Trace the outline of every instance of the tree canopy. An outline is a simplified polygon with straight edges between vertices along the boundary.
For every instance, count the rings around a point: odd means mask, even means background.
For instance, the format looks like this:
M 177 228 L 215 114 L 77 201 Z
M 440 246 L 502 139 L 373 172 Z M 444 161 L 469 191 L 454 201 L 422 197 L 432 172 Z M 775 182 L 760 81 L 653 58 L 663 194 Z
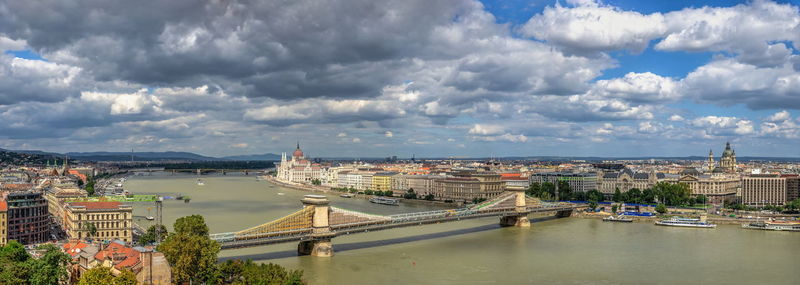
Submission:
M 78 285 L 95 285 L 99 284 L 120 285 L 136 285 L 137 282 L 135 274 L 129 270 L 124 270 L 117 276 L 113 275 L 110 268 L 102 266 L 97 266 L 87 271 L 83 274 L 78 282 Z
M 202 216 L 198 215 L 193 215 L 180 218 L 174 223 L 174 233 L 169 234 L 167 238 L 157 247 L 158 251 L 162 252 L 172 267 L 173 278 L 176 283 L 193 282 L 207 282 L 213 279 L 216 268 L 215 269 L 217 255 L 220 250 L 220 246 L 218 242 L 210 239 L 208 235 L 209 230 Z
M 45 253 L 38 259 L 33 259 L 25 250 L 24 246 L 15 241 L 10 241 L 7 245 L 0 248 L 0 284 L 39 284 L 43 285 L 54 284 L 60 284 L 66 282 L 67 276 L 67 266 L 70 260 L 69 256 L 62 252 L 56 247 L 52 245 L 47 245 L 37 248 Z
M 247 261 L 237 260 L 229 260 L 219 265 L 218 278 L 218 283 L 227 284 L 256 284 L 260 285 L 275 284 L 295 285 L 304 284 L 302 277 L 303 272 L 300 270 L 288 270 L 278 265 L 270 263 L 266 264 L 257 264 L 248 259 Z
M 250 261 L 233 260 L 219 265 L 216 262 L 220 247 L 219 243 L 209 238 L 208 234 L 209 230 L 202 216 L 195 215 L 180 218 L 175 222 L 174 227 L 175 232 L 169 234 L 167 238 L 157 247 L 163 253 L 172 267 L 172 273 L 173 281 L 178 284 L 188 283 L 199 284 L 203 283 L 212 284 L 304 284 L 302 280 L 302 271 L 288 270 L 278 265 L 272 264 L 257 264 Z

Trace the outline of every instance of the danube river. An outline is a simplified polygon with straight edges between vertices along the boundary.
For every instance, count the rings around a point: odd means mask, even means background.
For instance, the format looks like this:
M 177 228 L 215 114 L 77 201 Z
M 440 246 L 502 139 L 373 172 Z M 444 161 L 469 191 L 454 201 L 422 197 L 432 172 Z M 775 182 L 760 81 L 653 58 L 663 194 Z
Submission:
M 295 269 L 302 269 L 309 284 L 800 284 L 800 275 L 796 271 L 800 257 L 800 233 L 745 230 L 733 225 L 721 225 L 715 229 L 695 229 L 658 227 L 648 223 L 604 223 L 599 220 L 570 218 L 535 221 L 530 229 L 502 228 L 497 226 L 498 218 L 486 218 L 441 224 L 397 229 L 341 237 L 333 240 L 335 256 L 331 258 L 297 257 L 295 243 L 222 251 L 219 258 L 249 258 L 263 262 L 271 262 Z M 169 201 L 164 203 L 164 222 L 170 226 L 178 217 L 194 214 L 203 215 L 212 233 L 240 230 L 273 220 L 300 209 L 302 196 L 310 193 L 285 188 L 258 180 L 253 176 L 203 176 L 205 186 L 197 186 L 197 176 L 173 176 L 166 174 L 159 176 L 132 176 L 125 184 L 126 189 L 137 194 L 182 194 L 191 196 L 191 202 Z M 388 214 L 438 209 L 428 205 L 402 205 L 398 207 L 373 204 L 363 199 L 346 199 L 330 193 L 331 204 L 338 207 L 379 214 Z M 136 203 L 135 215 L 147 215 L 150 204 Z

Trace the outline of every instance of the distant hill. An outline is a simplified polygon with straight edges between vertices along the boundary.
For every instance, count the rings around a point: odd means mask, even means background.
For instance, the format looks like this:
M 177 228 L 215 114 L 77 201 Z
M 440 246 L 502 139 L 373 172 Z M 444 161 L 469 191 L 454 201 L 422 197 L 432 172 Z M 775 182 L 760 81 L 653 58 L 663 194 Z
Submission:
M 206 156 L 188 152 L 175 152 L 169 151 L 167 152 L 85 152 L 70 152 L 66 154 L 71 158 L 92 161 L 130 161 L 133 154 L 133 161 L 155 161 L 178 160 L 201 161 L 219 161 L 224 159 Z
M 222 157 L 222 159 L 240 161 L 277 161 L 281 159 L 281 155 L 270 153 L 266 153 L 264 154 L 258 154 L 244 155 L 230 156 Z
M 9 165 L 44 165 L 49 162 L 54 164 L 57 160 L 63 164 L 63 156 L 58 154 L 52 155 L 48 153 L 42 152 L 34 153 L 30 153 L 15 151 L 10 150 L 0 149 L 0 165 L 8 164 Z M 74 163 L 74 159 L 70 159 L 70 163 Z

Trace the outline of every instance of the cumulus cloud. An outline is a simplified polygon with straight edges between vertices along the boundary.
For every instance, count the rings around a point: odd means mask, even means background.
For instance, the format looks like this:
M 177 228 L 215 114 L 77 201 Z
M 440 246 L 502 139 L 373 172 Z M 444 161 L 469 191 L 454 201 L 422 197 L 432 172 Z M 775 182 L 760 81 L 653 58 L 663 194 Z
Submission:
M 790 63 L 775 67 L 760 67 L 735 61 L 731 59 L 716 60 L 689 73 L 683 81 L 682 91 L 703 103 L 709 103 L 726 105 L 745 104 L 752 109 L 787 108 L 800 109 L 800 72 L 796 71 Z
M 633 102 L 663 102 L 676 101 L 682 97 L 678 89 L 679 85 L 675 80 L 648 72 L 642 73 L 636 73 L 630 72 L 623 77 L 609 80 L 598 80 L 592 91 L 593 94 L 613 98 L 621 98 Z
M 0 105 L 6 105 L 15 103 L 36 101 L 43 102 L 52 102 L 59 101 L 68 96 L 73 96 L 77 95 L 81 86 L 79 79 L 81 68 L 57 63 L 35 60 L 23 59 L 0 53 Z
M 698 117 L 690 122 L 694 126 L 704 128 L 707 134 L 714 135 L 749 135 L 754 133 L 755 129 L 752 121 L 735 117 L 713 116 Z
M 766 120 L 772 122 L 782 122 L 791 119 L 791 115 L 788 111 L 784 110 L 779 112 L 775 113 L 767 118 Z
M 794 41 L 794 48 L 797 49 L 800 18 L 798 7 L 790 4 L 779 4 L 771 1 L 760 0 L 745 4 L 741 4 L 731 7 L 714 7 L 688 8 L 663 14 L 658 12 L 645 15 L 634 11 L 625 11 L 613 6 L 601 4 L 591 1 L 581 1 L 572 7 L 563 7 L 557 4 L 553 7 L 546 7 L 542 14 L 533 16 L 521 29 L 524 35 L 542 39 L 570 51 L 597 52 L 626 49 L 636 52 L 644 50 L 652 40 L 658 40 L 655 49 L 671 51 L 726 51 L 736 54 L 739 60 L 746 63 L 761 66 L 782 65 L 792 54 L 790 47 L 780 41 Z
M 668 30 L 664 22 L 664 16 L 658 13 L 647 15 L 631 11 L 624 11 L 616 7 L 599 4 L 593 1 L 578 1 L 575 7 L 563 7 L 557 3 L 554 7 L 546 7 L 542 14 L 533 16 L 522 28 L 523 34 L 545 40 L 551 43 L 576 51 L 603 51 L 623 49 L 628 49 L 635 52 L 641 52 L 646 48 L 651 40 L 660 36 Z
M 676 114 L 672 114 L 668 119 L 669 121 L 678 122 L 686 120 L 681 116 Z

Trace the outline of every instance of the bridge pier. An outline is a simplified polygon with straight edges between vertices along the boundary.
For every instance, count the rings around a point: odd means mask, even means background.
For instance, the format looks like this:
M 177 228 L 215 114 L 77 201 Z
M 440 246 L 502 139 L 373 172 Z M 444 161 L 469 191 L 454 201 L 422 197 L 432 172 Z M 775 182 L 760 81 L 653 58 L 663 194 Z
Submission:
M 298 255 L 309 255 L 317 257 L 329 257 L 333 256 L 333 248 L 332 243 L 330 239 L 324 240 L 317 240 L 301 241 L 298 245 Z
M 334 255 L 333 246 L 331 240 L 336 234 L 330 230 L 329 217 L 330 209 L 329 205 L 330 201 L 324 196 L 320 195 L 306 195 L 302 201 L 304 207 L 314 207 L 314 212 L 312 218 L 312 232 L 310 236 L 310 240 L 301 241 L 298 246 L 298 255 L 309 255 L 319 257 L 330 257 Z
M 525 192 L 525 188 L 521 187 L 510 186 L 505 190 L 515 193 L 515 213 L 510 215 L 502 216 L 500 220 L 500 225 L 503 226 L 526 227 L 531 227 L 530 222 L 527 216 L 528 212 L 526 202 Z

